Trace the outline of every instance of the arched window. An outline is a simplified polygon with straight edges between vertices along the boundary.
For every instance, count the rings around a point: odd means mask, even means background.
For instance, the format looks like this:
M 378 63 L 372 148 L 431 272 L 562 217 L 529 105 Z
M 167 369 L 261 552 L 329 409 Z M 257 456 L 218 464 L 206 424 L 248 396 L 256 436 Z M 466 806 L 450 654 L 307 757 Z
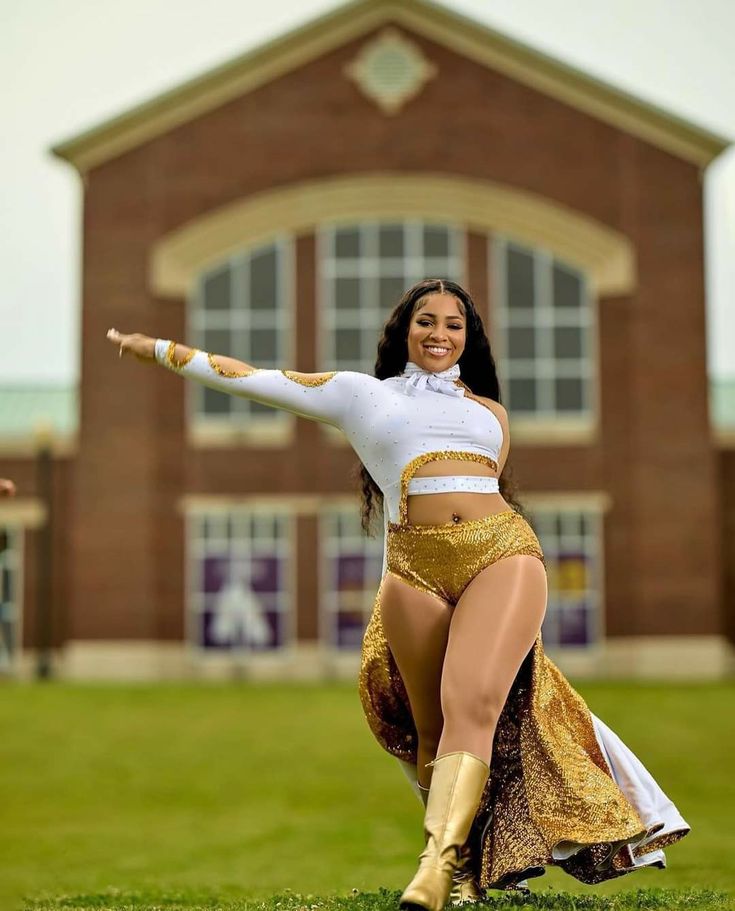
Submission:
M 280 368 L 292 362 L 292 245 L 291 236 L 283 236 L 271 243 L 239 251 L 201 273 L 196 280 L 194 292 L 189 301 L 189 332 L 193 345 L 204 350 L 233 357 L 262 368 Z M 192 384 L 192 413 L 198 420 L 250 422 L 253 417 L 263 423 L 284 420 L 284 412 L 249 400 Z
M 592 412 L 597 367 L 593 344 L 596 331 L 595 312 L 587 278 L 582 271 L 556 258 L 544 249 L 528 247 L 508 238 L 495 236 L 491 239 L 492 253 L 494 329 L 493 342 L 497 352 L 497 365 L 506 407 L 515 414 L 540 417 L 581 416 Z
M 464 273 L 464 231 L 459 226 L 409 219 L 401 221 L 362 221 L 358 223 L 322 225 L 318 233 L 318 255 L 321 329 L 319 337 L 318 365 L 321 370 L 354 370 L 369 373 L 373 372 L 379 335 L 386 319 L 407 288 L 422 278 L 440 277 L 462 282 Z

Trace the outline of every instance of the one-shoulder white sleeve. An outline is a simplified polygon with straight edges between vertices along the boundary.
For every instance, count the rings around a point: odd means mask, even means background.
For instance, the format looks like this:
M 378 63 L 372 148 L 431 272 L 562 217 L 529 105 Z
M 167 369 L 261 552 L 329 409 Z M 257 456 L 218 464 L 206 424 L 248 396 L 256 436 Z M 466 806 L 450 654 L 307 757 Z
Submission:
M 304 374 L 289 370 L 250 367 L 243 373 L 226 371 L 216 361 L 212 354 L 194 349 L 179 361 L 175 361 L 175 343 L 165 339 L 157 339 L 155 345 L 155 358 L 158 363 L 181 375 L 195 380 L 211 388 L 246 398 L 308 418 L 341 428 L 357 391 L 355 380 L 360 374 L 350 371 L 337 371 L 313 374 Z

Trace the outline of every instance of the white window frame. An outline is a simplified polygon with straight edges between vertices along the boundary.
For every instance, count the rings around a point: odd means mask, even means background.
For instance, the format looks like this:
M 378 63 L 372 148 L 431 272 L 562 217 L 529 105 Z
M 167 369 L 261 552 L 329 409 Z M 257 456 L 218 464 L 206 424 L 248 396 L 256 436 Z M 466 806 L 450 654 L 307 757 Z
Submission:
M 290 656 L 296 643 L 296 616 L 295 603 L 297 588 L 297 539 L 296 516 L 292 506 L 281 501 L 258 498 L 257 502 L 246 504 L 231 502 L 191 505 L 185 511 L 185 638 L 188 654 L 196 662 L 224 663 L 233 665 L 266 664 L 276 658 L 282 661 L 284 656 Z M 284 631 L 283 641 L 280 646 L 257 651 L 245 646 L 224 649 L 208 648 L 200 643 L 200 615 L 204 610 L 205 595 L 201 578 L 201 568 L 207 553 L 206 541 L 200 533 L 202 519 L 217 518 L 225 521 L 231 517 L 241 518 L 260 517 L 271 520 L 277 516 L 285 521 L 286 530 L 279 542 L 284 549 L 286 587 L 280 592 L 279 605 Z M 250 555 L 250 540 L 232 548 L 233 538 L 221 538 L 229 546 L 229 554 Z
M 296 369 L 296 312 L 295 293 L 296 271 L 296 244 L 293 234 L 283 233 L 254 245 L 237 250 L 209 263 L 195 281 L 192 291 L 187 297 L 187 338 L 194 347 L 201 348 L 204 331 L 210 329 L 249 331 L 254 328 L 276 328 L 276 356 L 274 364 L 253 358 L 250 362 L 259 367 Z M 236 412 L 228 415 L 208 415 L 203 412 L 204 387 L 197 383 L 187 383 L 186 394 L 187 429 L 190 443 L 203 446 L 254 442 L 267 445 L 281 445 L 292 440 L 296 416 L 283 409 L 271 408 L 272 413 L 252 415 L 249 400 L 240 398 L 235 406 Z M 204 275 L 228 265 L 233 269 L 234 280 L 240 288 L 235 290 L 235 297 L 247 301 L 248 285 L 246 279 L 252 254 L 275 246 L 277 259 L 277 300 L 274 306 L 275 319 L 267 322 L 261 313 L 251 311 L 248 303 L 238 310 L 231 310 L 223 314 L 221 321 L 204 309 L 202 298 Z
M 509 411 L 513 414 L 508 390 L 511 377 L 529 378 L 535 381 L 537 407 L 533 412 L 517 411 L 515 419 L 521 432 L 526 431 L 528 423 L 542 422 L 552 426 L 556 424 L 556 432 L 588 430 L 598 422 L 600 397 L 599 380 L 600 356 L 597 306 L 590 279 L 584 270 L 552 254 L 549 250 L 529 244 L 512 236 L 495 234 L 488 237 L 489 287 L 493 288 L 492 301 L 493 350 L 501 385 Z M 527 322 L 507 305 L 507 246 L 515 246 L 533 257 L 534 283 L 537 299 Z M 558 308 L 553 305 L 552 269 L 554 264 L 577 275 L 582 285 L 582 302 L 579 308 Z M 578 359 L 554 359 L 553 354 L 553 330 L 566 326 L 576 326 L 582 330 L 582 357 Z M 563 378 L 582 378 L 583 407 L 579 411 L 558 410 L 554 403 L 554 381 Z M 512 326 L 533 328 L 536 342 L 536 357 L 527 359 L 510 361 L 508 353 L 508 329 Z
M 316 227 L 317 313 L 317 362 L 321 371 L 352 369 L 372 375 L 379 335 L 383 322 L 376 326 L 378 287 L 378 279 L 394 274 L 406 277 L 406 289 L 422 278 L 457 276 L 456 281 L 465 284 L 466 262 L 466 227 L 458 222 L 437 219 L 395 218 L 386 217 L 322 223 Z M 347 311 L 337 309 L 334 298 L 334 279 L 340 277 L 356 278 L 367 284 L 371 304 L 369 308 Z M 402 258 L 380 259 L 377 242 L 379 227 L 404 224 L 407 247 Z M 336 359 L 336 332 L 337 328 L 355 328 L 361 331 L 361 361 L 341 364 Z M 422 233 L 425 226 L 441 227 L 449 230 L 449 257 L 424 257 L 422 251 Z M 361 248 L 366 251 L 358 258 L 337 258 L 335 254 L 335 235 L 337 230 L 358 229 L 361 236 Z M 449 261 L 455 273 L 445 267 Z M 392 264 L 386 271 L 386 263 Z M 366 353 L 369 345 L 370 355 Z

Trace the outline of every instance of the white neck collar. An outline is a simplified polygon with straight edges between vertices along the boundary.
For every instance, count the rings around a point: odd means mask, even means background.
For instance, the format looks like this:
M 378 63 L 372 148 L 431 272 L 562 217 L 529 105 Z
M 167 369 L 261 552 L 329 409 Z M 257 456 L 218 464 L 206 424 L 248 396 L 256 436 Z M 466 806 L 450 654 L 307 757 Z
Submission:
M 415 395 L 418 391 L 427 389 L 455 397 L 464 396 L 465 389 L 455 382 L 460 376 L 460 368 L 458 363 L 443 371 L 437 372 L 432 372 L 420 367 L 413 362 L 408 361 L 399 379 L 405 380 L 404 391 L 409 396 Z

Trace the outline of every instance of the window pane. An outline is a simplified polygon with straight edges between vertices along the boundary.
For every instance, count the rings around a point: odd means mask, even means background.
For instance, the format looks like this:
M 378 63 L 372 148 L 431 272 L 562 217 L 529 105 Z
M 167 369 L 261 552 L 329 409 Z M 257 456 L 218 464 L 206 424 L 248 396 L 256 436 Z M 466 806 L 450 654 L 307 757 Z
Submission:
M 570 595 L 578 595 L 584 593 L 590 583 L 590 567 L 584 553 L 567 551 L 560 555 L 558 581 L 558 591 Z M 563 534 L 558 537 L 563 538 Z
M 582 380 L 578 378 L 557 378 L 555 381 L 556 399 L 556 406 L 559 411 L 578 411 L 582 410 L 583 404 L 583 399 Z
M 233 356 L 232 351 L 232 334 L 227 330 L 206 330 L 203 335 L 204 337 L 203 346 L 206 351 L 214 354 L 218 354 L 226 356 Z
M 359 279 L 355 278 L 337 278 L 335 281 L 335 304 L 338 309 L 359 309 L 360 305 L 360 286 Z
M 436 256 L 445 257 L 449 257 L 449 234 L 448 229 L 442 226 L 436 226 L 426 225 L 423 230 L 424 254 L 425 257 L 432 257 Z
M 536 393 L 535 380 L 531 379 L 525 379 L 511 378 L 509 381 L 509 409 L 517 411 L 534 411 L 536 408 Z
M 366 622 L 362 611 L 356 610 L 341 610 L 337 612 L 337 643 L 338 648 L 356 649 L 360 648 L 362 641 L 364 629 Z
M 359 329 L 336 329 L 336 355 L 339 361 L 352 361 L 360 359 L 360 340 L 361 334 Z
M 224 268 L 210 273 L 203 278 L 203 302 L 205 310 L 212 311 L 228 310 L 231 305 L 231 268 L 227 264 Z
M 356 258 L 360 256 L 360 234 L 358 229 L 352 228 L 346 229 L 338 229 L 335 234 L 335 253 L 337 258 Z
M 281 583 L 279 579 L 279 564 L 277 559 L 273 556 L 263 556 L 261 555 L 253 559 L 251 583 L 252 591 L 273 593 L 278 591 Z
M 559 645 L 587 645 L 591 639 L 588 627 L 590 618 L 590 611 L 582 605 L 572 607 L 566 606 L 561 608 L 559 618 Z
M 364 585 L 365 565 L 365 555 L 362 553 L 346 552 L 339 555 L 337 562 L 337 587 L 340 592 L 347 590 L 358 589 L 362 589 Z
M 533 255 L 508 244 L 507 255 L 507 284 L 508 306 L 512 309 L 532 308 L 534 304 L 535 288 Z
M 407 288 L 406 280 L 402 277 L 384 277 L 379 278 L 379 298 L 381 311 L 390 311 L 396 306 Z
M 274 247 L 270 247 L 265 250 L 257 253 L 252 258 L 250 264 L 250 305 L 252 309 L 271 309 L 275 307 L 276 299 L 277 265 L 277 255 Z
M 567 358 L 572 358 L 577 359 L 582 357 L 582 331 L 581 327 L 568 327 L 556 327 L 554 330 L 554 342 L 555 356 L 560 359 Z
M 379 254 L 382 258 L 399 257 L 403 257 L 404 253 L 404 231 L 402 225 L 382 225 L 379 229 L 378 237 L 379 245 Z
M 250 334 L 251 338 L 251 358 L 254 363 L 275 365 L 277 360 L 277 333 L 275 329 L 253 329 Z
M 508 356 L 511 358 L 534 358 L 536 353 L 535 336 L 535 330 L 530 327 L 509 327 L 508 332 Z
M 227 393 L 209 388 L 210 387 L 203 387 L 203 394 L 204 412 L 208 415 L 230 415 L 232 404 L 232 398 Z
M 579 275 L 555 263 L 553 267 L 553 286 L 554 306 L 559 307 L 580 307 L 582 300 L 582 285 Z

